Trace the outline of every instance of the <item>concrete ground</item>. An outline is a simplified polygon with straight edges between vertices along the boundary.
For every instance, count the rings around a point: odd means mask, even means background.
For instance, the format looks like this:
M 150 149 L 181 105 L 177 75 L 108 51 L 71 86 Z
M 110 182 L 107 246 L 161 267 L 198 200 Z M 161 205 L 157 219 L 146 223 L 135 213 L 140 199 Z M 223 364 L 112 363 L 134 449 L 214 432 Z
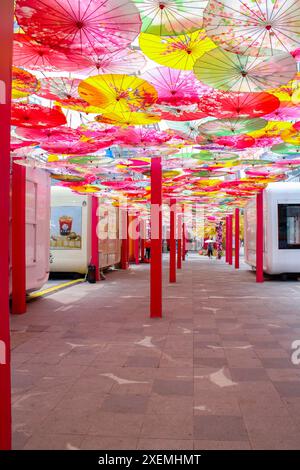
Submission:
M 237 272 L 223 262 L 190 255 L 178 275 L 178 282 L 172 286 L 168 282 L 168 261 L 164 262 L 164 318 L 150 320 L 149 315 L 149 265 L 134 266 L 128 271 L 114 271 L 96 285 L 80 284 L 29 304 L 27 315 L 12 317 L 13 409 L 14 449 L 21 449 L 300 449 L 300 365 L 293 365 L 291 343 L 300 339 L 300 283 L 296 281 L 255 283 L 255 276 L 245 266 Z

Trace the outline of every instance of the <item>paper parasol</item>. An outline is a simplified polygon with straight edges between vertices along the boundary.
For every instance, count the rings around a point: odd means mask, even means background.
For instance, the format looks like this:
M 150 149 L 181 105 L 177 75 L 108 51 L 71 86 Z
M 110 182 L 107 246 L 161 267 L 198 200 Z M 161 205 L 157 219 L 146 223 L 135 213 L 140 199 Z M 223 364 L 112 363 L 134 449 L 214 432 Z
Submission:
M 129 0 L 79 0 L 25 0 L 17 0 L 15 13 L 19 24 L 25 32 L 41 44 L 52 46 L 68 47 L 72 46 L 78 51 L 85 53 L 89 50 L 104 53 L 116 50 L 123 49 L 133 41 L 140 32 L 141 24 L 139 13 L 134 3 Z
M 202 27 L 203 17 L 203 11 L 207 4 L 207 1 L 191 0 L 133 0 L 140 12 L 142 21 L 142 31 L 145 33 L 162 36 L 173 36 L 183 34 L 197 30 Z
M 300 143 L 299 145 L 295 145 L 287 143 L 280 143 L 282 144 L 278 144 L 271 147 L 271 151 L 277 154 L 290 156 L 291 155 L 300 154 Z
M 78 93 L 78 87 L 81 81 L 80 79 L 69 78 L 65 77 L 49 77 L 51 78 L 40 79 L 40 88 L 37 94 L 43 98 L 59 102 L 60 106 L 66 107 L 70 106 L 75 108 L 78 107 L 81 109 L 89 106 L 89 104 L 81 98 Z
M 78 90 L 81 97 L 83 99 L 92 105 L 97 106 L 105 110 L 105 113 L 113 113 L 120 114 L 127 112 L 141 110 L 145 109 L 153 104 L 157 99 L 157 93 L 154 87 L 146 82 L 146 81 L 136 77 L 128 75 L 110 74 L 105 74 L 87 78 L 80 83 Z
M 268 54 L 273 55 L 277 49 L 286 52 L 290 52 L 300 46 L 300 0 L 256 0 L 252 1 L 238 0 L 210 0 L 204 14 L 204 26 L 208 34 L 214 42 L 218 44 L 223 48 L 235 53 L 255 56 Z
M 12 111 L 11 124 L 18 127 L 48 128 L 55 127 L 66 124 L 66 120 L 65 116 L 59 108 L 49 108 L 34 104 L 14 103 L 12 106 Z
M 19 68 L 13 66 L 12 71 L 12 98 L 14 99 L 23 98 L 29 96 L 37 91 L 39 86 L 39 82 L 37 78 L 29 72 Z
M 212 89 L 200 83 L 195 77 L 194 73 L 191 71 L 178 70 L 166 67 L 158 67 L 149 70 L 141 77 L 154 86 L 158 94 L 157 104 L 163 105 L 178 106 L 191 105 L 189 104 L 199 103 L 201 96 L 212 91 Z
M 211 115 L 217 118 L 232 118 L 236 117 L 241 118 L 246 118 L 251 117 L 256 118 L 277 110 L 280 104 L 279 99 L 272 95 L 264 92 L 254 93 L 223 92 L 218 90 L 212 90 L 209 94 L 202 96 L 201 103 L 200 101 L 199 109 L 208 115 Z
M 111 146 L 114 140 L 104 140 L 95 142 L 91 141 L 79 140 L 73 140 L 75 141 L 61 142 L 57 142 L 53 141 L 43 142 L 40 145 L 40 147 L 48 152 L 59 154 L 68 155 L 82 155 L 97 152 L 101 148 L 105 148 Z
M 231 53 L 220 48 L 216 48 L 204 54 L 196 62 L 194 68 L 194 72 L 197 78 L 204 83 L 215 88 L 226 91 L 243 92 L 258 92 L 277 87 L 291 80 L 296 75 L 296 62 L 290 54 L 284 53 L 278 53 L 272 56 L 257 57 L 243 56 Z
M 166 36 L 156 36 L 149 34 L 141 33 L 139 37 L 139 42 L 141 49 L 145 54 L 148 57 L 159 64 L 172 68 L 184 70 L 192 70 L 197 59 L 202 56 L 205 52 L 210 50 L 216 47 L 214 43 L 208 38 L 207 38 L 204 30 L 199 30 L 189 34 L 170 37 Z
M 88 66 L 88 62 L 84 58 L 84 57 L 75 53 L 71 53 L 69 50 L 60 48 L 58 49 L 49 48 L 48 46 L 40 44 L 34 41 L 28 36 L 24 34 L 15 34 L 14 37 L 13 62 L 14 65 L 20 67 L 24 67 L 28 69 L 46 72 L 50 72 L 62 70 L 67 71 L 77 71 Z
M 278 108 L 274 111 L 270 113 L 265 115 L 264 118 L 271 121 L 294 121 L 300 119 L 300 107 L 290 102 L 282 102 Z
M 178 121 L 188 121 L 201 119 L 207 117 L 207 114 L 198 109 L 198 104 L 179 106 L 160 105 L 156 103 L 150 108 L 152 112 L 158 116 L 163 120 Z
M 133 112 L 126 112 L 121 114 L 111 113 L 99 115 L 95 117 L 95 121 L 101 123 L 110 124 L 114 126 L 120 126 L 122 127 L 138 125 L 148 125 L 156 123 L 161 120 L 160 116 L 151 113 Z
M 129 49 L 123 50 L 117 50 L 117 51 L 105 54 L 100 54 L 92 53 L 85 55 L 85 60 L 89 63 L 87 70 L 90 75 L 103 74 L 132 74 L 137 73 L 143 70 L 146 64 L 146 59 L 141 52 Z
M 281 135 L 282 140 L 287 143 L 294 145 L 300 145 L 300 131 L 296 130 L 296 129 L 292 127 L 289 129 L 287 129 L 282 132 Z
M 288 122 L 282 121 L 269 121 L 265 127 L 259 130 L 251 132 L 249 132 L 250 135 L 256 139 L 262 137 L 276 137 L 280 136 L 282 132 L 286 129 L 290 129 L 292 126 L 292 124 Z
M 200 125 L 198 131 L 205 134 L 217 136 L 228 136 L 235 135 L 244 134 L 258 130 L 263 129 L 267 125 L 267 121 L 261 118 L 251 119 L 245 119 L 237 118 L 235 119 L 221 119 L 210 121 Z
M 214 142 L 220 145 L 231 147 L 235 149 L 243 149 L 255 146 L 255 139 L 252 137 L 248 135 L 236 135 L 232 136 L 230 135 L 228 136 L 222 136 L 215 139 L 214 138 Z

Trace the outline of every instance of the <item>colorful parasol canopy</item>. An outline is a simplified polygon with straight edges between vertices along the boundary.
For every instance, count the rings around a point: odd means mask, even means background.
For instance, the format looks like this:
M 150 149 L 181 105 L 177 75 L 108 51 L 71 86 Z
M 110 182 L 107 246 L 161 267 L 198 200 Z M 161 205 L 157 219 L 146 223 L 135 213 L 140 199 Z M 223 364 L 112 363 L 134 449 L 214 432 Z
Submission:
M 194 68 L 194 72 L 197 78 L 204 83 L 215 88 L 226 91 L 243 92 L 258 92 L 277 87 L 290 81 L 295 75 L 297 71 L 295 61 L 291 55 L 287 53 L 277 53 L 272 56 L 256 57 L 244 56 L 228 52 L 220 48 L 216 48 L 204 54 L 196 62 Z
M 71 47 L 85 54 L 88 50 L 99 53 L 105 53 L 125 48 L 136 38 L 140 31 L 141 23 L 139 13 L 134 3 L 129 0 L 66 0 L 21 0 L 17 0 L 15 13 L 19 24 L 25 32 L 41 44 L 50 46 Z
M 198 30 L 192 33 L 183 35 L 168 37 L 170 36 L 156 36 L 149 34 L 141 33 L 139 37 L 139 42 L 141 50 L 143 51 L 145 55 L 159 64 L 167 66 L 171 68 L 185 70 L 192 70 L 197 59 L 202 56 L 205 52 L 210 50 L 216 47 L 214 43 L 207 37 L 204 30 Z
M 13 63 L 15 66 L 24 67 L 28 69 L 46 72 L 50 72 L 62 70 L 67 71 L 77 71 L 88 66 L 88 62 L 82 56 L 77 53 L 71 53 L 68 49 L 58 48 L 55 49 L 45 45 L 40 44 L 32 40 L 28 35 L 18 33 L 14 35 Z
M 59 107 L 50 108 L 44 107 L 36 104 L 14 103 L 12 106 L 11 124 L 18 127 L 46 128 L 56 127 L 62 125 L 66 124 L 66 118 Z
M 218 44 L 225 49 L 240 54 L 256 56 L 269 54 L 270 55 L 276 54 L 277 49 L 286 52 L 290 52 L 300 46 L 300 0 L 254 0 L 250 1 L 240 0 L 210 0 L 204 14 L 204 26 L 208 34 L 214 42 Z
M 235 119 L 220 119 L 207 122 L 200 125 L 198 129 L 200 133 L 217 136 L 230 136 L 235 135 L 244 134 L 258 130 L 263 129 L 267 125 L 267 121 L 261 118 L 251 119 L 247 119 L 237 118 Z
M 163 105 L 178 106 L 182 107 L 183 106 L 193 104 L 199 104 L 200 100 L 200 97 L 212 91 L 212 89 L 200 83 L 195 77 L 194 73 L 191 71 L 178 70 L 166 67 L 158 67 L 149 70 L 141 77 L 154 86 L 158 94 L 157 104 Z
M 217 90 L 211 90 L 208 94 L 203 96 L 199 105 L 199 109 L 208 115 L 218 118 L 235 118 L 233 117 L 244 118 L 251 117 L 256 118 L 275 111 L 279 107 L 280 103 L 279 99 L 272 95 L 264 92 L 252 93 L 224 92 Z
M 202 27 L 203 17 L 203 11 L 207 4 L 207 1 L 189 0 L 133 0 L 140 12 L 142 21 L 142 30 L 144 33 L 162 36 L 173 36 L 188 33 L 199 29 Z
M 12 98 L 14 99 L 23 98 L 28 96 L 34 93 L 38 90 L 39 86 L 39 82 L 37 78 L 29 72 L 21 68 L 13 67 L 12 70 Z
M 80 97 L 92 105 L 104 109 L 106 113 L 112 113 L 121 114 L 125 112 L 137 111 L 145 109 L 152 105 L 157 99 L 157 93 L 154 87 L 144 80 L 133 76 L 114 74 L 105 74 L 87 78 L 80 83 L 78 90 Z

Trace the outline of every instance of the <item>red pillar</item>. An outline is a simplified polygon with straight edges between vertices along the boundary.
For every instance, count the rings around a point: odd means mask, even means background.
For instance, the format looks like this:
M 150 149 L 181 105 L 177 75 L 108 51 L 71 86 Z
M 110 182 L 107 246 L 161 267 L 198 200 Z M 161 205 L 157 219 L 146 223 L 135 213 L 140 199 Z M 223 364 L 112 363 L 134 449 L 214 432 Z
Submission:
M 182 215 L 183 219 L 182 228 L 182 260 L 185 261 L 186 255 L 186 239 L 185 222 L 185 216 L 184 211 L 185 213 L 184 206 L 183 204 L 182 209 Z
M 264 236 L 263 219 L 263 190 L 257 193 L 256 200 L 256 218 L 257 216 L 256 225 L 256 282 L 261 283 L 259 282 L 264 282 L 263 267 L 263 240 Z
M 236 208 L 235 211 L 235 268 L 238 269 L 239 267 L 239 258 L 240 244 L 239 229 L 240 231 L 239 216 L 239 208 Z
M 178 213 L 177 220 L 177 269 L 181 269 L 182 267 L 182 214 L 180 213 Z
M 225 223 L 225 259 L 226 263 L 228 263 L 228 259 L 229 249 L 228 244 L 229 246 L 229 235 L 228 237 L 229 229 L 229 218 L 230 217 L 226 216 Z
M 233 264 L 232 247 L 232 238 L 233 230 L 232 232 L 233 222 L 233 217 L 231 213 L 228 217 L 229 224 L 228 237 L 229 237 L 228 244 L 228 262 L 231 266 Z
M 22 314 L 26 312 L 26 167 L 15 163 L 13 163 L 12 182 L 12 218 L 11 227 L 12 249 L 12 314 Z
M 1 20 L 0 35 L 0 53 L 1 57 L 0 66 L 0 90 L 4 90 L 0 97 L 0 208 L 1 225 L 0 236 L 0 277 L 1 281 L 0 296 L 0 450 L 9 450 L 11 447 L 11 390 L 10 367 L 10 340 L 9 317 L 9 220 L 10 198 L 10 134 L 11 100 L 11 72 L 13 37 L 14 3 L 12 0 L 1 0 L 0 5 L 0 16 Z
M 169 272 L 169 282 L 172 283 L 176 282 L 176 239 L 175 234 L 176 224 L 175 226 L 176 220 L 176 199 L 172 198 L 171 200 L 170 198 L 170 249 Z
M 124 209 L 120 209 L 121 225 L 121 269 L 128 269 L 129 267 L 129 263 L 128 232 L 128 214 L 127 210 Z
M 162 216 L 161 212 L 162 202 L 162 172 L 161 157 L 153 157 L 151 160 L 151 252 L 150 275 L 150 315 L 152 318 L 157 317 L 162 317 Z
M 94 196 L 91 196 L 92 200 L 92 205 L 91 212 L 92 210 L 91 219 L 91 264 L 95 266 L 96 270 L 96 281 L 98 281 L 102 278 L 100 278 L 99 254 L 99 243 L 97 231 L 98 221 L 98 213 L 99 201 L 98 197 Z
M 141 219 L 140 224 L 140 238 L 141 242 L 140 245 L 141 257 L 141 261 L 144 262 L 145 260 L 145 248 L 146 230 L 146 221 L 143 219 Z
M 137 213 L 135 216 L 135 231 L 134 248 L 135 260 L 135 264 L 139 264 L 139 260 L 140 242 L 140 227 L 139 216 Z

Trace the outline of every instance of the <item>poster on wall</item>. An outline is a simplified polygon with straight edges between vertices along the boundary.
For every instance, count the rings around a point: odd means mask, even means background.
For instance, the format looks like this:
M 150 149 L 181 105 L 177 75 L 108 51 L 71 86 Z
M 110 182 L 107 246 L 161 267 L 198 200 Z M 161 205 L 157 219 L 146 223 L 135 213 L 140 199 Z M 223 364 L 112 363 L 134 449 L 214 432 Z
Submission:
M 50 245 L 51 249 L 72 250 L 82 248 L 82 208 L 78 206 L 61 206 L 57 207 L 52 207 L 51 210 L 50 241 Z

